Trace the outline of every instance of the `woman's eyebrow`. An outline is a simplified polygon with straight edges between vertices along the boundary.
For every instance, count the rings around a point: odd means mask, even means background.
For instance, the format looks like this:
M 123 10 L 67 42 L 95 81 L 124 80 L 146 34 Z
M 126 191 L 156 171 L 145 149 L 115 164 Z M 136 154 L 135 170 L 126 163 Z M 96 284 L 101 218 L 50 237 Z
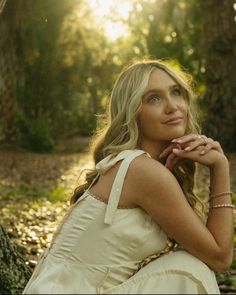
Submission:
M 163 89 L 159 88 L 154 88 L 150 89 L 144 93 L 142 97 L 144 97 L 151 93 L 154 93 L 163 92 Z M 172 84 L 174 85 L 170 85 L 168 88 L 169 90 L 174 88 L 177 87 L 181 87 L 177 84 Z

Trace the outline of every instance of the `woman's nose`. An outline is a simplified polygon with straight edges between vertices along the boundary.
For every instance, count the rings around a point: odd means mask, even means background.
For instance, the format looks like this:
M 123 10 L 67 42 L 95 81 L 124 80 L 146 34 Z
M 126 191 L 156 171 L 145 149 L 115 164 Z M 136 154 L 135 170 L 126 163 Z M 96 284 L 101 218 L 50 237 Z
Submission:
M 174 101 L 173 97 L 167 96 L 166 98 L 165 111 L 168 113 L 172 112 L 177 110 L 177 104 L 175 100 Z

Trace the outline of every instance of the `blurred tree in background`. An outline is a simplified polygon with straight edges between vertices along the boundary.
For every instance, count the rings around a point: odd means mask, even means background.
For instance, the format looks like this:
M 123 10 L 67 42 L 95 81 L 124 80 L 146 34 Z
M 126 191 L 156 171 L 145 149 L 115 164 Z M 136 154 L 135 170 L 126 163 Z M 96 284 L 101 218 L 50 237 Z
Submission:
M 232 110 L 235 105 L 234 95 L 235 90 L 233 70 L 235 63 L 235 0 L 224 1 L 214 0 L 197 1 L 189 0 L 131 0 L 127 1 L 95 0 L 8 0 L 0 17 L 0 137 L 2 142 L 11 142 L 34 151 L 53 151 L 56 143 L 63 138 L 79 135 L 91 136 L 97 125 L 97 115 L 106 116 L 106 107 L 110 91 L 115 78 L 124 65 L 134 60 L 147 57 L 168 59 L 178 66 L 182 65 L 196 80 L 198 100 L 208 118 L 204 127 L 208 135 L 220 140 L 226 148 L 235 149 L 235 115 Z
M 16 123 L 15 119 L 16 109 L 16 95 L 17 73 L 18 66 L 17 65 L 17 61 L 15 43 L 12 37 L 14 34 L 14 26 L 15 20 L 11 18 L 10 12 L 12 11 L 10 6 L 8 10 L 4 10 L 4 14 L 1 15 L 0 30 L 0 95 L 0 125 L 1 131 L 0 138 L 5 141 L 10 142 L 14 141 L 14 138 L 16 130 Z M 1 9 L 5 9 L 2 3 Z M 13 17 L 16 18 L 16 16 Z
M 212 0 L 205 1 L 201 0 L 199 2 L 201 7 L 203 24 L 203 32 L 202 37 L 204 41 L 204 50 L 205 66 L 206 70 L 205 74 L 207 90 L 205 94 L 204 101 L 208 104 L 205 104 L 207 122 L 205 120 L 204 128 L 208 134 L 222 143 L 226 150 L 236 150 L 236 96 L 236 77 L 235 73 L 236 63 L 236 4 L 235 0 L 220 1 Z

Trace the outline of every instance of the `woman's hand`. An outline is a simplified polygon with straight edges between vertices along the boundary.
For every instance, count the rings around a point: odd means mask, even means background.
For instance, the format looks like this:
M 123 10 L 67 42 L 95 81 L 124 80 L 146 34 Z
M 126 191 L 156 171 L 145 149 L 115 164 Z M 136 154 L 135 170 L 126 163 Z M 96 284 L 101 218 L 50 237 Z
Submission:
M 215 141 L 214 140 L 203 135 L 192 134 L 188 134 L 179 138 L 173 139 L 168 147 L 161 153 L 160 158 L 166 157 L 166 161 L 165 165 L 168 169 L 172 170 L 178 163 L 181 158 L 187 158 L 200 163 L 204 165 L 209 167 L 213 165 L 216 161 L 224 156 L 224 154 L 219 142 Z
M 199 152 L 202 156 L 203 155 L 212 149 L 216 150 L 221 153 L 223 153 L 223 151 L 221 147 L 219 142 L 212 140 L 214 139 L 209 138 L 204 135 L 190 134 L 189 134 L 182 137 L 175 139 L 174 139 L 170 142 L 175 143 L 176 143 L 182 146 L 183 145 L 188 145 L 184 147 L 185 152 L 186 151 L 191 151 L 198 147 L 201 147 L 199 148 Z

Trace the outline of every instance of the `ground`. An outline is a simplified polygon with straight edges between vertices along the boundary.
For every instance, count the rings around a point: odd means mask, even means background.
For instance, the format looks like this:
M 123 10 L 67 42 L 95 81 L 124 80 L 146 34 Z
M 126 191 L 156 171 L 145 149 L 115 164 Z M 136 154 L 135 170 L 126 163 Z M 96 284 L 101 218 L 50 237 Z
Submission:
M 1 190 L 0 197 L 0 205 L 1 223 L 7 231 L 12 241 L 16 243 L 20 252 L 21 252 L 32 269 L 33 270 L 41 253 L 49 244 L 56 226 L 67 209 L 69 205 L 69 199 L 78 183 L 81 170 L 92 167 L 91 157 L 87 154 L 86 149 L 84 152 L 73 150 L 68 151 L 61 146 L 57 153 L 53 154 L 38 154 L 10 148 L 0 148 L 0 186 Z M 217 279 L 222 293 L 227 293 L 236 294 L 236 274 L 235 270 L 236 266 L 234 261 L 231 271 L 226 273 L 217 274 Z M 209 183 L 207 181 L 207 169 L 199 167 L 196 179 L 197 185 L 196 190 L 203 195 L 207 193 Z M 236 153 L 226 154 L 230 162 L 232 191 L 236 193 Z

